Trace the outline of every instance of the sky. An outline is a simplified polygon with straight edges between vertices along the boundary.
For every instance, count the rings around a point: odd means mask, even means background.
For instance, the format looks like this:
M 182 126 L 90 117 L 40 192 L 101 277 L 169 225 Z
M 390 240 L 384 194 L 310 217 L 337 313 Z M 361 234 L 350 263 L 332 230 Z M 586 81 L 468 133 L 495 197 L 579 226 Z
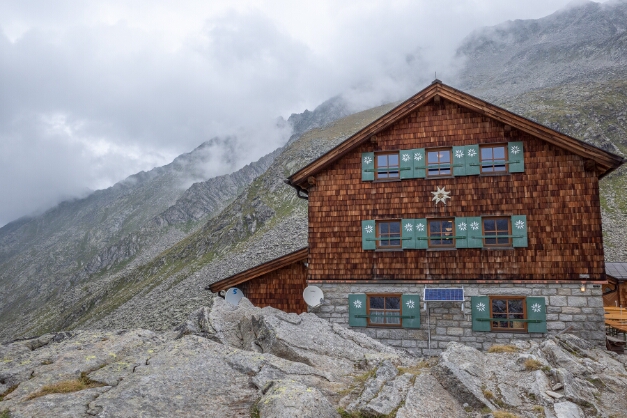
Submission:
M 541 18 L 573 3 L 569 0 L 456 0 L 264 1 L 236 0 L 224 1 L 192 0 L 166 1 L 0 0 L 0 225 L 49 208 L 63 200 L 83 196 L 91 190 L 106 188 L 130 175 L 164 165 L 214 137 L 236 136 L 235 158 L 215 159 L 205 172 L 208 177 L 231 172 L 283 145 L 291 133 L 276 120 L 311 109 L 337 94 L 345 95 L 357 110 L 408 97 L 425 87 L 436 77 L 455 87 L 455 72 L 461 62 L 453 59 L 457 46 L 471 31 L 510 20 Z M 216 148 L 216 156 L 225 152 Z

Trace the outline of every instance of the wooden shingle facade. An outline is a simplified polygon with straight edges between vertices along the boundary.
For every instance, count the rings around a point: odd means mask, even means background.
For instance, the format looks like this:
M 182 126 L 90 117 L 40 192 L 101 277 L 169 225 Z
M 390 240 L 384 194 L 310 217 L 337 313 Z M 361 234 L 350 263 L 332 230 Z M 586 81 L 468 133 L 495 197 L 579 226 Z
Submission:
M 451 341 L 459 341 L 483 347 L 517 336 L 540 338 L 546 333 L 570 328 L 590 340 L 603 341 L 602 283 L 606 283 L 598 180 L 625 161 L 620 157 L 543 126 L 450 87 L 438 80 L 291 176 L 288 181 L 309 203 L 309 230 L 308 267 L 291 273 L 302 275 L 301 286 L 317 285 L 325 292 L 325 304 L 311 312 L 384 341 L 420 353 L 435 353 Z M 269 300 L 261 284 L 272 283 L 268 288 L 277 293 L 277 285 L 291 283 L 275 275 L 253 278 L 249 273 L 246 284 L 251 300 Z M 448 294 L 446 289 L 462 299 L 424 303 L 427 294 Z M 295 297 L 287 290 L 282 293 L 287 298 Z

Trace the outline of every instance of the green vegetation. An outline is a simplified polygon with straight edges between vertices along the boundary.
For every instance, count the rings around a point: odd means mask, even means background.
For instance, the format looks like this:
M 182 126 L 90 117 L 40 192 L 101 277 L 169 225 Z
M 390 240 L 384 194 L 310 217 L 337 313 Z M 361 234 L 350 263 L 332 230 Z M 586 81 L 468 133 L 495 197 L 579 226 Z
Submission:
M 518 351 L 518 350 L 515 346 L 511 345 L 493 345 L 488 349 L 488 353 L 514 353 Z
M 4 392 L 0 394 L 0 402 L 4 400 L 5 397 L 11 393 L 16 390 L 19 385 L 17 384 L 10 387 Z
M 86 372 L 83 372 L 78 379 L 61 381 L 50 385 L 43 386 L 40 390 L 29 395 L 26 399 L 30 400 L 50 394 L 59 393 L 70 393 L 92 388 L 105 386 L 106 385 L 90 380 Z
M 530 359 L 525 360 L 524 364 L 525 370 L 530 371 L 534 371 L 542 369 L 543 366 L 541 362 L 535 359 L 528 358 Z

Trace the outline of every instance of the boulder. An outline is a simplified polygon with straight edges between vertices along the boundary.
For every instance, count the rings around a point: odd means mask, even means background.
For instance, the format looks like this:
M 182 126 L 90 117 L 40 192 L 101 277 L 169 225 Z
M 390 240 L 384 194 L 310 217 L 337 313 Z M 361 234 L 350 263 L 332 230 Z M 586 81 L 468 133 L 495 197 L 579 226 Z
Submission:
M 412 385 L 412 381 L 413 375 L 406 373 L 396 377 L 392 380 L 387 381 L 383 386 L 375 398 L 371 399 L 359 412 L 365 416 L 388 416 L 399 407 L 406 397 L 409 390 Z
M 467 413 L 455 398 L 429 373 L 420 373 L 416 378 L 408 393 L 404 405 L 397 411 L 396 418 L 431 418 L 436 417 L 459 418 L 465 418 Z
M 459 403 L 464 404 L 465 403 L 474 408 L 480 410 L 484 408 L 496 409 L 494 405 L 484 396 L 483 389 L 485 377 L 483 369 L 486 360 L 485 355 L 474 348 L 458 343 L 452 342 L 447 345 L 447 350 L 441 354 L 439 364 L 434 368 L 432 372 L 441 385 L 445 389 L 455 397 Z
M 332 405 L 318 389 L 290 380 L 278 380 L 269 383 L 264 390 L 264 394 L 257 404 L 257 408 L 260 418 L 339 418 L 340 416 L 336 410 Z
M 571 402 L 565 401 L 566 402 L 555 403 L 554 408 L 556 418 L 584 418 L 586 416 L 579 406 Z

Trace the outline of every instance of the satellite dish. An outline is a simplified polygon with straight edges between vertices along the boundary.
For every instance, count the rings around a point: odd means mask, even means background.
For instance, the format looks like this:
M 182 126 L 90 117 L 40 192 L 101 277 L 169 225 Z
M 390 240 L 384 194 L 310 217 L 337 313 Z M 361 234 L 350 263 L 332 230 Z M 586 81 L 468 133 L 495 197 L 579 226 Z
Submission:
M 225 301 L 234 306 L 237 306 L 239 302 L 244 296 L 243 292 L 240 289 L 236 288 L 229 288 L 226 292 Z
M 304 289 L 303 297 L 308 306 L 314 308 L 321 305 L 324 299 L 324 295 L 322 291 L 319 287 L 315 286 L 309 286 Z

